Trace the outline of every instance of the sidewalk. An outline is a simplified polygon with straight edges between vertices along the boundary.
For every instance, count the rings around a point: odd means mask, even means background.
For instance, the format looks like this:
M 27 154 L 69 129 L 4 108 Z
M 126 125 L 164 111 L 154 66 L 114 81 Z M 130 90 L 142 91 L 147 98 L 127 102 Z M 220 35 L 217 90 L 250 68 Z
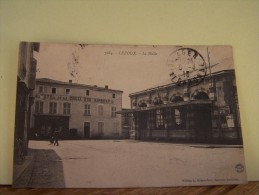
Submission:
M 15 173 L 13 183 L 13 188 L 35 187 L 38 188 L 57 188 L 57 187 L 61 188 L 65 187 L 64 175 L 62 159 L 58 156 L 54 148 L 49 147 L 44 141 L 44 145 L 40 145 L 40 148 L 32 147 L 28 153 L 28 155 L 22 165 L 15 165 L 14 172 Z
M 30 149 L 28 149 L 28 154 L 29 155 L 25 156 L 25 160 L 21 163 L 20 164 L 14 163 L 13 172 L 13 182 L 14 184 L 16 180 L 21 176 L 23 172 L 33 164 L 34 156 L 34 150 Z

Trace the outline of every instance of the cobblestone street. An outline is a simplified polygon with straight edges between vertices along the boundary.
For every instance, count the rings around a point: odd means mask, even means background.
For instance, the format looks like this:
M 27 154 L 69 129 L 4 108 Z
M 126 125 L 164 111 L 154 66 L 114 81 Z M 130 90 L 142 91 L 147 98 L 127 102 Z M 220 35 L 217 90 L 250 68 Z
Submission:
M 101 187 L 111 187 L 164 186 L 187 185 L 222 184 L 228 182 L 228 184 L 242 182 L 241 178 L 246 172 L 237 172 L 235 168 L 237 164 L 244 164 L 244 162 L 240 162 L 239 158 L 243 153 L 243 148 L 236 146 L 219 146 L 176 144 L 169 143 L 141 142 L 130 140 L 89 140 L 67 141 L 60 140 L 60 146 L 49 145 L 49 141 L 29 141 L 30 152 L 33 157 L 27 168 L 21 174 L 14 183 L 14 187 L 29 186 L 27 187 L 54 188 L 56 187 L 61 188 L 65 187 L 70 188 Z

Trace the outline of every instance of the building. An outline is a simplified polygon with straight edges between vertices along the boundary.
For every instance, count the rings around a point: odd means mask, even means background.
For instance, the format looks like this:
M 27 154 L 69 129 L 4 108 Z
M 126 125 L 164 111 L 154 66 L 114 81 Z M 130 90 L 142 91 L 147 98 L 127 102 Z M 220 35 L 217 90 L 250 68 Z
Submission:
M 163 140 L 170 141 L 218 143 L 232 144 L 233 143 L 242 143 L 242 139 L 238 105 L 237 97 L 237 93 L 234 70 L 229 69 L 227 70 L 221 70 L 210 74 L 206 74 L 198 84 L 192 85 L 187 82 L 178 83 L 170 81 L 166 84 L 130 94 L 131 104 L 131 110 L 120 112 L 121 114 L 130 113 L 133 117 L 133 123 L 131 133 L 131 137 L 134 135 L 135 139 L 146 140 Z
M 129 139 L 130 137 L 130 133 L 132 122 L 132 117 L 131 113 L 127 112 L 131 109 L 127 109 L 124 108 L 123 107 L 122 112 L 126 112 L 121 116 L 122 118 L 122 135 L 123 135 L 122 137 L 126 139 Z
M 33 53 L 34 51 L 39 52 L 39 43 L 29 43 L 21 42 L 19 50 L 19 60 L 17 76 L 17 84 L 16 103 L 15 126 L 15 140 L 14 144 L 15 152 L 15 157 L 19 147 L 22 147 L 18 150 L 24 151 L 24 154 L 27 154 L 28 146 L 28 133 L 30 129 L 31 115 L 31 108 L 34 100 L 33 95 L 33 91 L 35 88 L 36 70 L 37 62 L 35 58 L 34 60 Z
M 116 112 L 122 110 L 122 91 L 109 89 L 108 86 L 100 87 L 74 83 L 70 80 L 69 82 L 62 82 L 46 78 L 36 79 L 35 102 L 33 112 L 34 123 L 32 124 L 34 130 L 33 134 L 37 136 L 40 139 L 45 139 L 50 137 L 54 130 L 58 130 L 64 139 L 75 139 L 79 138 L 84 139 L 100 139 L 119 138 L 122 136 L 121 127 L 121 116 L 116 114 Z

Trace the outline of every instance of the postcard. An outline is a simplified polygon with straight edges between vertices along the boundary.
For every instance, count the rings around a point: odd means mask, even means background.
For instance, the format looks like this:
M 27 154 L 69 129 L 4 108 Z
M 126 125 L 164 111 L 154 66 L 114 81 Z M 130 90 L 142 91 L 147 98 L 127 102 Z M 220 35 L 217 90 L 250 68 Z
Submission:
M 236 184 L 246 183 L 246 174 L 234 63 L 232 46 L 174 46 L 152 45 L 103 45 L 21 42 L 20 47 L 17 80 L 16 115 L 15 126 L 13 188 L 113 188 L 192 186 Z

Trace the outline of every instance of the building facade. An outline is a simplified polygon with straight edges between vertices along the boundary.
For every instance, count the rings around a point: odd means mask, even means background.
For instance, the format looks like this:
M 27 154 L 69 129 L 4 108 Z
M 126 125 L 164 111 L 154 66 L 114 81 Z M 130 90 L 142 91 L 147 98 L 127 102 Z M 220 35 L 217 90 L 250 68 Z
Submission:
M 19 60 L 17 76 L 17 83 L 16 104 L 15 127 L 15 136 L 14 134 L 15 140 L 14 145 L 15 153 L 15 157 L 19 147 L 19 151 L 24 151 L 24 154 L 27 154 L 28 146 L 28 134 L 30 130 L 31 114 L 31 108 L 34 100 L 33 95 L 33 90 L 35 89 L 36 73 L 37 61 L 33 56 L 33 52 L 39 52 L 39 43 L 29 43 L 21 42 L 19 50 Z
M 131 133 L 131 137 L 142 140 L 165 140 L 172 141 L 195 142 L 218 143 L 232 144 L 233 143 L 242 143 L 241 127 L 240 123 L 235 76 L 234 70 L 222 70 L 205 76 L 201 83 L 195 85 L 191 85 L 187 82 L 180 85 L 176 83 L 171 83 L 130 94 L 131 102 L 131 110 L 123 113 L 131 113 L 133 117 L 133 123 Z
M 108 86 L 100 87 L 74 83 L 72 81 L 66 82 L 57 81 L 45 78 L 36 80 L 35 101 L 33 112 L 33 134 L 37 136 L 38 138 L 43 139 L 49 138 L 52 134 L 54 130 L 58 130 L 60 132 L 60 136 L 65 139 L 75 139 L 79 138 L 84 139 L 100 139 L 119 138 L 122 136 L 121 125 L 121 116 L 116 114 L 116 112 L 121 110 L 122 106 L 122 91 L 109 89 Z
M 122 114 L 121 119 L 122 117 L 122 132 L 123 136 L 122 137 L 126 139 L 129 139 L 130 137 L 130 133 L 132 122 L 132 117 L 131 113 L 128 113 L 127 111 L 131 110 L 130 109 L 126 109 L 124 108 L 123 107 L 122 112 L 127 112 L 126 113 Z

